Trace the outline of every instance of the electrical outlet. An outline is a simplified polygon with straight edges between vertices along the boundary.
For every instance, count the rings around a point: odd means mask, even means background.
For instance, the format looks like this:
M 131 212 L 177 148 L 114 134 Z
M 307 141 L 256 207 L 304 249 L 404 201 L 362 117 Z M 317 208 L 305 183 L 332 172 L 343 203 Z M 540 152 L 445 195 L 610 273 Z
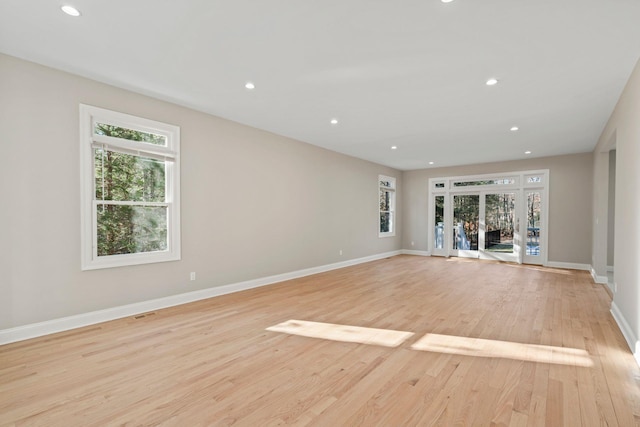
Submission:
M 414 246 L 414 241 L 411 241 L 411 246 Z
M 339 255 L 342 255 L 343 253 L 342 249 L 339 250 Z
M 191 272 L 190 275 L 190 279 L 191 281 L 195 281 L 196 279 L 196 274 L 195 272 Z

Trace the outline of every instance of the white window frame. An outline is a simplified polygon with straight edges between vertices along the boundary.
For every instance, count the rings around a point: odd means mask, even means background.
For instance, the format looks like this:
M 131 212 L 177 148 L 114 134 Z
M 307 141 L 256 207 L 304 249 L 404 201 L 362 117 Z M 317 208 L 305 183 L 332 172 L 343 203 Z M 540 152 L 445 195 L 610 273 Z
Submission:
M 391 237 L 396 235 L 396 178 L 379 174 L 378 181 L 379 186 L 378 199 L 378 234 L 380 238 L 385 237 Z M 382 191 L 386 191 L 390 192 L 390 211 L 382 211 L 380 208 L 380 194 Z M 380 215 L 384 212 L 388 212 L 390 215 L 390 232 L 382 232 L 380 229 Z M 383 181 L 391 183 L 388 187 L 381 184 Z
M 180 260 L 180 170 L 180 127 L 88 105 L 80 104 L 79 110 L 80 114 L 81 198 L 81 270 L 88 270 Z M 94 148 L 100 146 L 129 154 L 153 158 L 165 161 L 165 202 L 157 204 L 167 207 L 167 250 L 163 251 L 103 256 L 97 256 L 97 204 L 95 186 Z M 166 146 L 157 145 L 94 134 L 95 122 L 122 127 L 142 132 L 164 136 L 167 142 Z

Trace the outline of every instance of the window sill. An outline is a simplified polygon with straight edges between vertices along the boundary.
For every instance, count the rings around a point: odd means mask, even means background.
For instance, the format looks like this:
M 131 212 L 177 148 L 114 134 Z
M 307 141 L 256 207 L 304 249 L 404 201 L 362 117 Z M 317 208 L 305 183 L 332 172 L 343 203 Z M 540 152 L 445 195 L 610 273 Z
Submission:
M 128 266 L 175 261 L 181 260 L 180 253 L 161 252 L 163 253 L 143 254 L 117 255 L 102 257 L 96 260 L 87 260 L 82 262 L 81 271 L 93 270 Z

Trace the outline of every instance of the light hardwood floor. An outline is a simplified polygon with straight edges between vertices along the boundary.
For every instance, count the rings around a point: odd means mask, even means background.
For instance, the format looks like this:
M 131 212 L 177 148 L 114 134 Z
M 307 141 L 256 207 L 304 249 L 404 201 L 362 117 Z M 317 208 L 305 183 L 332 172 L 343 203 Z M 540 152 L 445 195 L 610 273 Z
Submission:
M 269 426 L 273 425 L 354 426 L 502 425 L 507 426 L 638 426 L 640 418 L 640 372 L 609 311 L 610 299 L 603 286 L 594 284 L 587 273 L 471 260 L 399 256 L 239 293 L 162 310 L 141 318 L 128 318 L 0 347 L 0 425 L 79 426 L 134 425 L 205 426 Z

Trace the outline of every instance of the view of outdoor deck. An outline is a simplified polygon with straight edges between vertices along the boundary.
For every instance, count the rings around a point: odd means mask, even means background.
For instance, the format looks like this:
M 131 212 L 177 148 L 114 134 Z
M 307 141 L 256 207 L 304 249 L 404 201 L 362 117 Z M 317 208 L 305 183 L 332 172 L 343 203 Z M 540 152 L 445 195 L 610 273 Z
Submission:
M 485 233 L 485 250 L 491 252 L 504 252 L 509 253 L 513 252 L 513 237 L 507 238 L 501 233 L 501 230 L 495 230 Z M 469 236 L 466 235 L 462 222 L 453 227 L 453 249 L 470 250 L 478 250 L 478 233 L 474 233 Z M 540 255 L 540 231 L 539 227 L 527 227 L 526 255 Z M 438 223 L 435 228 L 435 240 L 437 248 L 443 248 L 444 242 L 444 223 Z

